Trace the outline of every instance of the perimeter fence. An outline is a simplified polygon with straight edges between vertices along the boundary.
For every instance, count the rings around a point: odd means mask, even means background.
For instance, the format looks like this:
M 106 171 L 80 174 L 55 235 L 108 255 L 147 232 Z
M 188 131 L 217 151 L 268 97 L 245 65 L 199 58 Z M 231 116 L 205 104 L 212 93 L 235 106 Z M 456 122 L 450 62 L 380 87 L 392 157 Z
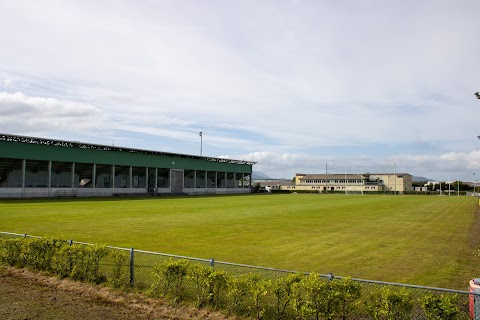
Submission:
M 163 297 L 177 301 L 190 301 L 197 306 L 221 310 L 230 315 L 256 319 L 469 319 L 480 320 L 480 291 L 465 291 L 343 277 L 327 274 L 306 273 L 247 265 L 138 250 L 133 248 L 123 248 L 20 234 L 5 232 L 0 232 L 0 262 L 8 265 L 46 271 L 56 275 L 99 284 L 103 283 L 119 288 L 144 292 L 155 297 Z

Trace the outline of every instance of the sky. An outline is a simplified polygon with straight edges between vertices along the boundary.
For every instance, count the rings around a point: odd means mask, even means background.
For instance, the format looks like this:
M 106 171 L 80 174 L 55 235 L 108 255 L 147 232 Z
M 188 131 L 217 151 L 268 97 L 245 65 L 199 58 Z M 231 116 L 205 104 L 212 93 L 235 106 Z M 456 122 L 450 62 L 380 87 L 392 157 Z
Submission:
M 333 173 L 402 172 L 444 181 L 472 181 L 475 175 L 480 179 L 480 100 L 473 94 L 480 90 L 480 0 L 410 0 L 340 0 L 336 1 L 318 0 L 175 0 L 116 0 L 51 1 L 0 0 L 0 133 L 13 134 L 197 155 L 255 161 L 254 170 L 275 178 L 291 178 L 299 173 Z

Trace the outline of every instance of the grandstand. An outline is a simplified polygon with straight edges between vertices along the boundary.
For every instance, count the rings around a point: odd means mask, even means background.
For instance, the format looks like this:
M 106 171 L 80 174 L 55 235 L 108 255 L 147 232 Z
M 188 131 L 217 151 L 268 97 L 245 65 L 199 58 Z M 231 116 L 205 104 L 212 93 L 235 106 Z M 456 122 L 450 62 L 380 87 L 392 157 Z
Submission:
M 225 194 L 250 193 L 252 184 L 252 168 L 255 162 L 202 156 L 190 155 L 77 142 L 4 134 L 0 134 L 0 198 L 43 197 L 131 196 L 138 195 Z

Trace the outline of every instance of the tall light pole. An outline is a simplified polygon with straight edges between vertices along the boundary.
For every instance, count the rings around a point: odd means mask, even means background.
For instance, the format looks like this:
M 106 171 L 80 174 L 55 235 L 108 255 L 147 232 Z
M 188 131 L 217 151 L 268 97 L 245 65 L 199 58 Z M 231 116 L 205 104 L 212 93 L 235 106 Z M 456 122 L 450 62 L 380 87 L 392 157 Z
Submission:
M 328 165 L 326 162 L 325 167 L 325 193 L 328 193 L 328 179 L 327 181 L 328 177 Z
M 364 174 L 363 161 L 362 159 L 362 163 L 361 178 L 361 193 L 363 196 L 364 192 Z
M 397 181 L 396 166 L 396 161 L 394 164 L 394 195 L 396 195 Z
M 200 131 L 199 134 L 201 141 L 200 152 L 200 156 L 202 156 L 202 149 L 203 143 L 203 139 L 202 135 L 203 135 L 202 131 Z

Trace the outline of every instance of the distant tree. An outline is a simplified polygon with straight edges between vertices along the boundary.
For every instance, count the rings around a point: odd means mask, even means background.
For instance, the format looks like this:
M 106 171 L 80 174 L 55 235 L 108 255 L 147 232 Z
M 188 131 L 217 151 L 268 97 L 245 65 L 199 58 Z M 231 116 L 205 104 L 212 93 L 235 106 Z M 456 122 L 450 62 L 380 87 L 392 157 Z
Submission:
M 424 187 L 425 183 L 426 185 L 426 180 L 425 182 L 412 182 L 412 187 Z
M 466 191 L 473 190 L 473 186 L 471 186 L 466 183 L 457 180 L 451 183 L 451 190 L 460 191 Z M 448 184 L 446 187 L 448 191 Z
M 450 183 L 450 190 L 461 191 L 473 191 L 473 186 L 470 185 L 461 181 L 457 181 L 459 180 Z M 441 182 L 443 192 L 444 191 L 448 191 L 449 189 L 449 184 L 445 182 Z M 480 185 L 480 184 L 477 186 L 478 188 Z M 437 187 L 436 187 L 437 189 L 439 188 Z

